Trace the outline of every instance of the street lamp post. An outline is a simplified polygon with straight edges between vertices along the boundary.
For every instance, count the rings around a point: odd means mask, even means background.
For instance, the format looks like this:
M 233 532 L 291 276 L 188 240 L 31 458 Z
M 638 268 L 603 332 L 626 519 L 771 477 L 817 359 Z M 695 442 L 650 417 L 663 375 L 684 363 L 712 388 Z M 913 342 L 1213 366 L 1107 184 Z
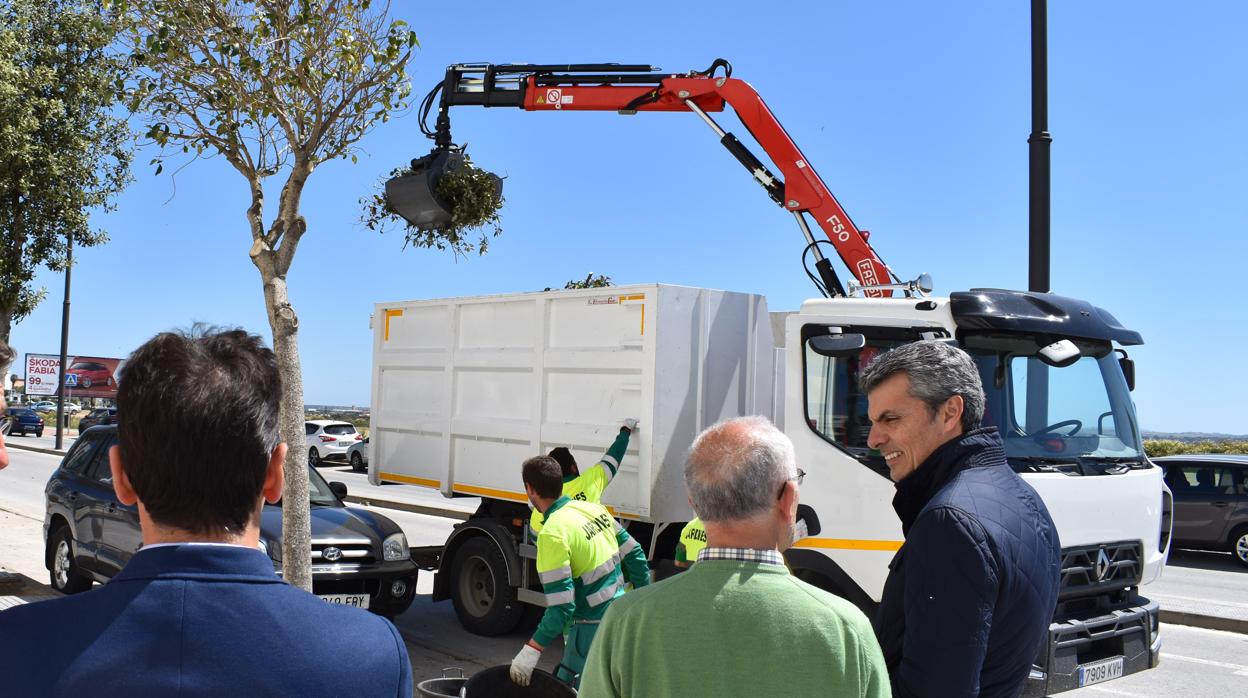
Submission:
M 56 426 L 55 449 L 59 450 L 63 448 L 63 442 L 65 423 L 64 407 L 65 403 L 65 381 L 66 371 L 70 308 L 70 293 L 72 262 L 72 231 L 67 236 L 67 251 L 65 275 L 65 285 L 62 320 L 60 352 L 60 367 L 57 391 L 58 402 L 56 414 Z

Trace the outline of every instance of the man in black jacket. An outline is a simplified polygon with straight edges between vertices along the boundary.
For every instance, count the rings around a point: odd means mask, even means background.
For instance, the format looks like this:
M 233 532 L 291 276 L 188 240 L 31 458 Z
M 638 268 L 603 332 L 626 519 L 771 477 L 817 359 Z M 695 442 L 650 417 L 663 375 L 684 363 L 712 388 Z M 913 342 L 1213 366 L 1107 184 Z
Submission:
M 872 427 L 868 444 L 882 452 L 897 490 L 892 503 L 901 520 L 906 542 L 891 563 L 875 625 L 896 696 L 1018 696 L 1045 637 L 1055 606 L 1060 576 L 1060 547 L 1056 528 L 1040 496 L 1009 467 L 996 427 L 979 428 L 986 398 L 972 357 L 954 346 L 936 340 L 906 344 L 880 356 L 859 376 L 860 389 L 867 394 Z

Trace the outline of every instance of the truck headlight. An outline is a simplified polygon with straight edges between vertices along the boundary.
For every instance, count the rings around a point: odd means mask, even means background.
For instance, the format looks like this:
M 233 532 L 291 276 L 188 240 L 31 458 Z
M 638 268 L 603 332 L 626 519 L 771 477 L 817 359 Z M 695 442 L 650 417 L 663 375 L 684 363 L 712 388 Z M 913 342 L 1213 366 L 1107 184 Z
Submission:
M 386 562 L 410 559 L 410 551 L 404 533 L 400 532 L 391 535 L 386 538 L 383 543 L 383 557 Z

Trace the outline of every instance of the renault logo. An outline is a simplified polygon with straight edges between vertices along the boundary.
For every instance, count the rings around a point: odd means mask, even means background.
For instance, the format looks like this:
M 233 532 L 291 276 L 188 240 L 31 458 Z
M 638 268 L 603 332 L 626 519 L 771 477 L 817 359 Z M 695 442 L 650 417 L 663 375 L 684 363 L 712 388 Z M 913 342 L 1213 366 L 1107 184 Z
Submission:
M 1103 581 L 1110 570 L 1111 565 L 1107 554 L 1104 548 L 1100 548 L 1098 552 L 1095 568 L 1096 578 L 1098 582 Z
M 326 561 L 331 562 L 338 562 L 343 556 L 342 551 L 337 547 L 329 546 L 323 549 L 323 556 Z M 1104 556 L 1104 552 L 1102 550 L 1102 557 Z M 1099 562 L 1098 564 L 1098 574 L 1099 572 Z

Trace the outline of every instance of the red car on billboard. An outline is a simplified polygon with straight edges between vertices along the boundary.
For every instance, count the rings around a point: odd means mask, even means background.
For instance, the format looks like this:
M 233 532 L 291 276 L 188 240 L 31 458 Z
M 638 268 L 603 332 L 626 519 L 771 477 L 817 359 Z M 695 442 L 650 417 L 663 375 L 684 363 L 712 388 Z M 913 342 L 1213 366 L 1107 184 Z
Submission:
M 107 387 L 112 387 L 115 381 L 112 371 L 109 366 L 97 361 L 80 359 L 72 363 L 66 371 L 66 376 L 75 375 L 74 379 L 67 380 L 67 384 L 75 385 L 80 388 L 89 389 L 96 386 Z

